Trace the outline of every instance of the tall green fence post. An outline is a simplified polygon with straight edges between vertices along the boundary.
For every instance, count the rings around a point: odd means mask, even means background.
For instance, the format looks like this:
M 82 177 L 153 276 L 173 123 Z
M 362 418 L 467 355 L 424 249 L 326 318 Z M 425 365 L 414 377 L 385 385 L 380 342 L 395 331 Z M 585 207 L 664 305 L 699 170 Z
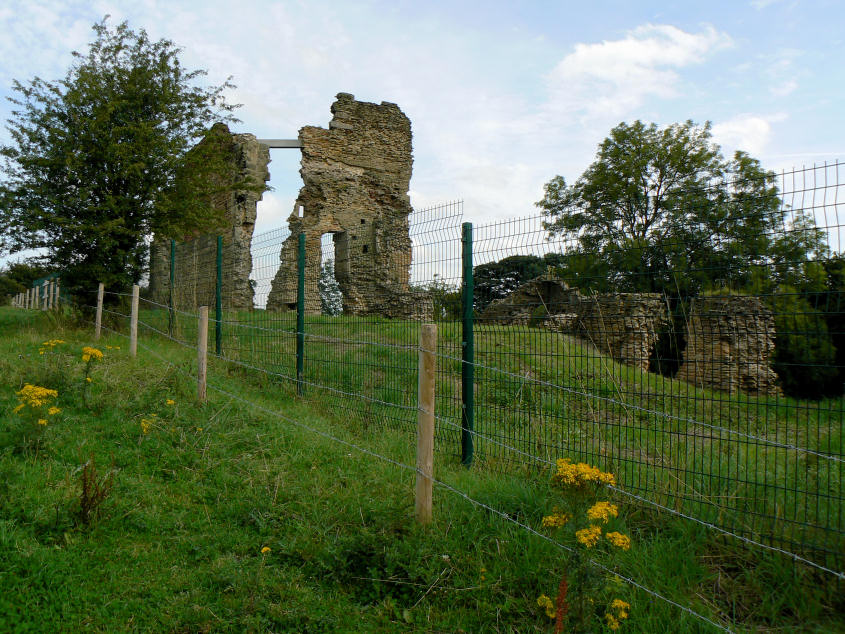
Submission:
M 473 441 L 474 419 L 474 370 L 473 301 L 474 291 L 472 245 L 472 223 L 462 223 L 462 230 L 462 320 L 463 324 L 462 349 L 462 417 L 461 448 L 462 464 L 468 468 L 472 463 L 474 451 Z
M 175 248 L 176 250 L 175 240 L 171 239 L 170 242 L 170 266 L 169 295 L 168 304 L 169 302 L 168 323 L 168 333 L 170 337 L 173 337 L 174 324 L 175 319 L 174 306 L 175 267 Z
M 222 262 L 223 240 L 222 236 L 217 236 L 216 272 L 215 323 L 215 347 L 217 356 L 221 356 L 222 344 Z
M 305 265 L 306 261 L 305 244 L 305 234 L 300 232 L 298 242 L 298 247 L 297 270 L 298 274 L 297 289 L 297 324 L 296 357 L 297 394 L 302 396 L 303 390 L 304 354 L 305 335 L 304 331 L 305 303 Z

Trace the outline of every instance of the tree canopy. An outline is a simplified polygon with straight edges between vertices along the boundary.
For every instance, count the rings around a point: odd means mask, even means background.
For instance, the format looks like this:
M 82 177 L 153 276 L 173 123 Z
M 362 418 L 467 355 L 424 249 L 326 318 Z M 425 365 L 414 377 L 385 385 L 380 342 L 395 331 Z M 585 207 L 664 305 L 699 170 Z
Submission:
M 61 271 L 64 287 L 74 290 L 100 280 L 111 287 L 125 287 L 140 280 L 145 269 L 149 236 L 156 232 L 168 235 L 188 234 L 220 223 L 210 205 L 182 204 L 206 198 L 190 187 L 173 187 L 179 173 L 188 169 L 186 153 L 216 121 L 233 121 L 234 105 L 227 104 L 223 93 L 233 86 L 227 81 L 218 86 L 205 87 L 198 84 L 206 71 L 184 69 L 179 60 L 180 49 L 168 40 L 151 41 L 144 30 L 134 32 L 125 22 L 111 29 L 106 19 L 92 27 L 96 35 L 86 54 L 74 52 L 74 62 L 63 79 L 48 82 L 37 77 L 26 83 L 14 82 L 13 114 L 6 123 L 13 143 L 0 149 L 3 157 L 0 222 L 4 237 L 0 253 L 32 248 L 45 248 L 44 262 Z M 205 168 L 217 158 L 207 150 L 202 159 Z
M 761 280 L 761 267 L 767 268 L 765 277 L 774 283 L 778 274 L 792 282 L 807 258 L 824 250 L 823 236 L 800 210 L 788 210 L 780 201 L 773 174 L 764 170 L 757 159 L 738 151 L 730 161 L 725 160 L 718 145 L 713 142 L 709 123 L 699 126 L 690 121 L 661 128 L 637 121 L 617 125 L 600 145 L 595 161 L 571 186 L 559 175 L 545 185 L 545 196 L 537 204 L 548 218 L 544 227 L 567 242 L 565 267 L 578 286 L 606 290 L 696 294 L 703 289 L 728 285 L 745 287 Z
M 530 255 L 517 255 L 504 258 L 498 261 L 490 262 L 476 266 L 473 273 L 474 281 L 474 309 L 481 312 L 494 300 L 505 298 L 525 283 L 547 272 L 549 267 L 557 267 L 566 261 L 560 254 L 550 253 L 541 257 Z

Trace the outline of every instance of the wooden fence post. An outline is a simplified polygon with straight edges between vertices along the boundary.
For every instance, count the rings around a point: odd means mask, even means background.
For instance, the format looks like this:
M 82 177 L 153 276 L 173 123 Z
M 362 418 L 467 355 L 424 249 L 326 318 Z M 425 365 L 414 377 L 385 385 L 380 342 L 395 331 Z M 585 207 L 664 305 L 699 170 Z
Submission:
M 139 289 L 138 285 L 133 285 L 132 290 L 130 325 L 130 356 L 134 358 L 137 354 L 137 332 L 138 320 L 139 298 Z
M 95 324 L 95 340 L 99 340 L 101 336 L 102 316 L 104 292 L 104 286 L 103 282 L 98 284 Z
M 43 300 L 41 303 L 41 310 L 45 312 L 48 308 L 48 299 L 49 283 L 48 281 L 44 281 L 41 287 L 41 291 L 43 295 Z
M 432 495 L 435 389 L 437 327 L 433 324 L 421 324 L 420 341 L 418 383 L 418 419 L 416 497 L 415 511 L 417 523 L 430 524 L 432 517 Z
M 200 306 L 199 311 L 198 336 L 198 360 L 197 364 L 198 374 L 198 401 L 202 403 L 206 402 L 207 398 L 207 361 L 208 339 L 208 306 Z

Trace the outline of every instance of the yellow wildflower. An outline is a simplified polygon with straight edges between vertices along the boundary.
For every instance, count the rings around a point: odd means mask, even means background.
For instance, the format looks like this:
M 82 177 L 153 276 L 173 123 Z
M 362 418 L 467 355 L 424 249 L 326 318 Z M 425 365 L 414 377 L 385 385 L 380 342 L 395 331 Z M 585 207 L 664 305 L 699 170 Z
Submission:
M 595 521 L 600 520 L 604 523 L 607 523 L 611 517 L 618 517 L 618 510 L 617 506 L 609 502 L 604 501 L 600 501 L 587 510 L 587 517 L 591 520 Z
M 542 522 L 542 527 L 553 528 L 559 528 L 564 526 L 571 518 L 570 514 L 563 513 L 556 509 L 555 508 L 552 515 L 543 517 Z
M 90 360 L 98 361 L 103 359 L 103 353 L 99 350 L 92 347 L 87 346 L 82 349 L 82 359 L 85 363 L 92 361 Z
M 175 405 L 175 401 L 171 399 L 167 399 L 166 401 L 166 405 L 171 406 Z
M 267 546 L 263 546 L 261 550 L 261 554 L 265 554 L 269 552 L 271 552 L 271 548 Z
M 627 536 L 618 532 L 608 532 L 605 536 L 613 545 L 621 549 L 626 551 L 630 549 L 631 545 L 630 537 Z
M 92 381 L 93 380 L 89 377 L 86 377 L 86 381 L 87 383 L 91 383 Z
M 620 628 L 620 624 L 619 620 L 617 620 L 615 616 L 609 613 L 605 613 L 605 618 L 607 622 L 608 629 L 615 631 Z
M 57 414 L 61 412 L 61 409 L 55 406 L 53 406 L 49 408 L 47 413 L 51 416 Z
M 546 615 L 550 618 L 556 618 L 556 613 L 554 604 L 550 597 L 544 594 L 539 596 L 537 600 L 537 605 L 542 608 L 544 608 Z
M 46 426 L 47 424 L 47 420 L 45 419 L 39 419 L 38 422 L 39 425 Z
M 630 604 L 620 599 L 614 599 L 611 603 L 610 608 L 617 611 L 617 618 L 621 620 L 628 618 L 630 608 Z
M 146 419 L 141 419 L 140 423 L 143 434 L 148 434 L 153 422 L 153 421 Z
M 13 409 L 13 413 L 17 414 L 18 413 L 25 407 L 25 403 L 21 403 Z
M 601 531 L 600 527 L 595 525 L 582 530 L 576 531 L 575 535 L 577 540 L 582 544 L 589 548 L 594 547 L 599 540 L 601 535 Z
M 196 428 L 198 432 L 202 432 L 203 430 L 203 428 L 202 427 L 198 427 Z
M 42 387 L 29 384 L 25 384 L 23 388 L 15 393 L 21 398 L 21 402 L 35 408 L 46 404 L 50 398 L 55 398 L 59 395 L 57 391 Z
M 553 480 L 567 486 L 573 486 L 580 487 L 590 483 L 615 485 L 615 478 L 612 474 L 604 472 L 597 468 L 585 463 L 581 463 L 573 464 L 569 458 L 563 458 L 556 461 L 558 472 L 553 476 Z

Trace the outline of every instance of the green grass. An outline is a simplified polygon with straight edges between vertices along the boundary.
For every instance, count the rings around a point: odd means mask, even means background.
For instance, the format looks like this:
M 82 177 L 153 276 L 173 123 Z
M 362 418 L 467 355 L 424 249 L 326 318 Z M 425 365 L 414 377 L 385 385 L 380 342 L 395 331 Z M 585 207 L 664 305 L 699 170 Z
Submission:
M 844 456 L 845 400 L 804 401 L 780 396 L 762 397 L 716 392 L 615 362 L 581 340 L 535 328 L 481 325 L 475 328 L 477 457 L 486 465 L 504 470 L 533 462 L 517 451 L 548 461 L 565 456 L 594 463 L 615 473 L 624 490 L 749 539 L 792 552 L 817 564 L 838 570 L 845 570 L 845 517 L 842 510 L 843 463 L 823 456 Z M 339 407 L 363 424 L 412 429 L 414 418 L 418 324 L 374 317 L 315 317 L 307 317 L 305 380 L 314 403 Z M 222 329 L 224 357 L 288 377 L 295 376 L 295 314 L 256 312 L 226 313 L 224 321 L 260 326 L 259 330 L 224 322 Z M 454 456 L 459 450 L 461 379 L 461 330 L 458 322 L 439 325 L 438 439 Z M 195 318 L 177 312 L 174 334 L 195 346 Z M 142 310 L 142 320 L 167 332 L 167 313 Z M 366 396 L 370 401 L 345 396 L 337 391 Z
M 92 344 L 90 329 L 81 331 L 46 315 L 1 308 L 0 313 L 0 571 L 0 624 L 7 631 L 208 631 L 345 632 L 349 631 L 550 632 L 554 627 L 535 605 L 541 592 L 554 597 L 559 579 L 575 565 L 562 550 L 445 490 L 435 489 L 434 524 L 422 529 L 413 520 L 413 473 L 297 426 L 293 420 L 409 465 L 414 461 L 412 428 L 363 422 L 346 408 L 311 389 L 307 400 L 294 400 L 290 384 L 222 362 L 211 362 L 210 381 L 239 397 L 235 399 L 210 390 L 208 404 L 196 404 L 192 374 L 196 353 L 144 334 L 138 359 L 129 359 L 126 339 L 111 335 L 98 343 L 107 356 L 92 372 L 93 382 L 84 399 L 80 347 Z M 737 629 L 845 631 L 841 589 L 824 576 L 793 565 L 777 555 L 744 550 L 696 525 L 625 503 L 620 528 L 630 533 L 635 545 L 628 553 L 595 552 L 597 559 L 671 599 Z M 436 476 L 470 496 L 534 528 L 561 498 L 544 474 L 461 469 L 448 447 L 437 455 Z M 633 604 L 626 631 L 707 632 L 699 620 L 639 590 L 598 575 L 605 590 L 595 595 L 599 603 L 612 593 Z M 15 392 L 26 381 L 59 390 L 61 413 L 46 427 L 41 448 L 21 450 L 4 431 L 14 423 Z M 80 469 L 93 453 L 101 473 L 114 469 L 114 489 L 102 505 L 100 517 L 89 528 L 77 521 Z M 54 354 L 38 355 L 39 342 L 56 336 L 68 341 Z M 159 421 L 145 436 L 139 422 L 154 413 Z M 373 380 L 347 371 L 344 376 L 352 387 Z M 284 418 L 247 406 L 238 399 L 254 402 Z M 358 336 L 370 333 L 373 325 L 361 324 Z M 355 360 L 362 353 L 338 348 Z M 173 362 L 159 362 L 153 352 Z

